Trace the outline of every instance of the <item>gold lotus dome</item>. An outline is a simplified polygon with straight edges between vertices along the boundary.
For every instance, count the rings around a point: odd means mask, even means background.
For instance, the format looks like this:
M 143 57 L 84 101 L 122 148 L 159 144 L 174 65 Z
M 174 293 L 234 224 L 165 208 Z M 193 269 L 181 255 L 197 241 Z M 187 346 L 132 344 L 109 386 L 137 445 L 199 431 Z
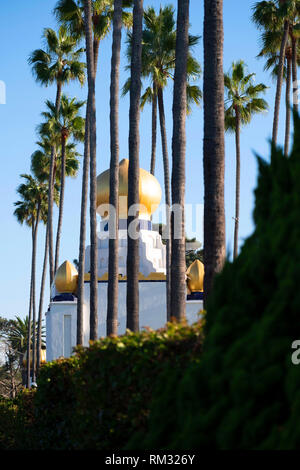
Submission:
M 59 293 L 75 293 L 77 289 L 78 276 L 78 272 L 74 265 L 70 261 L 65 261 L 59 268 L 56 273 L 55 278 L 55 284 L 56 288 Z
M 190 265 L 186 272 L 187 278 L 187 286 L 190 292 L 203 292 L 204 274 L 204 266 L 202 262 L 197 259 Z
M 143 169 L 140 169 L 139 180 L 139 200 L 140 206 L 139 217 L 145 219 L 150 220 L 150 216 L 156 210 L 160 203 L 162 193 L 160 185 L 157 179 L 150 173 Z M 127 208 L 128 186 L 128 175 L 129 159 L 123 159 L 119 164 L 119 219 L 127 219 Z M 99 207 L 103 205 L 109 204 L 110 171 L 109 169 L 101 173 L 97 178 L 97 211 L 101 217 L 107 218 L 108 214 L 108 208 Z

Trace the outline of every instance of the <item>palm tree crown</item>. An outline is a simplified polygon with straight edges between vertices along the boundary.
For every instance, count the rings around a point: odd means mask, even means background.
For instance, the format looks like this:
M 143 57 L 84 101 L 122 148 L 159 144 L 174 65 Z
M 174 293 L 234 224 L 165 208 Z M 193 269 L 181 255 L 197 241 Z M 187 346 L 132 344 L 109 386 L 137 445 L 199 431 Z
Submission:
M 263 47 L 260 56 L 272 53 L 279 52 L 278 59 L 276 66 L 277 78 L 274 112 L 272 140 L 276 146 L 277 141 L 280 105 L 282 84 L 284 76 L 284 68 L 287 51 L 289 47 L 289 38 L 291 41 L 291 59 L 287 66 L 291 65 L 292 71 L 289 66 L 289 79 L 292 72 L 293 81 L 294 111 L 298 112 L 298 104 L 296 99 L 297 89 L 297 55 L 299 31 L 299 21 L 300 7 L 299 0 L 265 0 L 254 4 L 252 18 L 254 22 L 262 32 L 262 39 Z M 287 83 L 287 95 L 286 102 L 290 101 L 288 96 L 290 83 Z M 274 58 L 270 57 L 268 67 L 271 66 Z M 288 124 L 285 131 L 290 129 Z
M 47 182 L 49 178 L 50 162 L 50 157 L 51 147 L 46 137 L 40 141 L 36 142 L 40 149 L 36 150 L 31 156 L 31 170 L 36 177 L 41 181 Z M 77 175 L 79 168 L 79 158 L 81 155 L 76 149 L 76 143 L 67 143 L 66 148 L 66 176 L 74 177 Z M 58 183 L 60 182 L 61 176 L 61 148 L 58 148 L 58 153 L 56 161 L 55 175 L 56 179 L 55 188 L 57 192 L 59 189 Z
M 142 53 L 142 77 L 145 79 L 150 78 L 151 84 L 145 91 L 141 98 L 141 106 L 143 107 L 146 102 L 152 102 L 154 86 L 163 89 L 167 85 L 169 78 L 174 79 L 176 41 L 176 32 L 173 6 L 169 5 L 164 7 L 160 7 L 158 15 L 153 7 L 149 7 L 144 13 L 144 23 Z M 190 112 L 190 103 L 193 102 L 199 105 L 202 95 L 200 88 L 195 85 L 191 85 L 190 81 L 198 79 L 201 73 L 201 68 L 199 63 L 191 54 L 191 48 L 198 44 L 200 38 L 197 36 L 189 35 L 189 50 L 187 68 L 187 75 L 188 79 L 187 88 L 187 100 L 189 104 L 186 111 Z M 129 63 L 131 58 L 132 38 L 132 33 L 128 33 L 127 45 L 128 44 L 126 55 Z M 123 96 L 130 90 L 130 77 L 123 86 Z M 128 64 L 127 69 L 131 68 Z
M 236 258 L 238 253 L 238 241 L 240 192 L 240 132 L 241 126 L 249 123 L 253 115 L 267 110 L 268 106 L 265 100 L 259 97 L 260 94 L 265 92 L 267 88 L 263 83 L 256 85 L 254 83 L 254 78 L 255 74 L 247 74 L 245 63 L 241 60 L 232 64 L 231 73 L 224 74 L 225 98 L 225 130 L 235 132 L 236 150 L 236 192 L 235 215 L 234 246 L 234 258 Z
M 23 224 L 24 223 L 31 228 L 35 224 L 38 211 L 38 207 L 40 204 L 40 218 L 45 224 L 47 219 L 47 185 L 39 181 L 39 180 L 28 174 L 21 174 L 21 177 L 25 179 L 26 183 L 22 183 L 17 187 L 17 192 L 21 198 L 21 200 L 14 203 L 16 208 L 14 213 L 19 223 Z
M 85 63 L 79 61 L 80 56 L 84 49 L 75 49 L 77 44 L 77 40 L 69 34 L 66 26 L 61 26 L 58 31 L 58 35 L 51 27 L 44 30 L 43 37 L 45 41 L 45 50 L 41 49 L 34 50 L 30 55 L 28 61 L 32 67 L 32 71 L 36 81 L 47 87 L 54 82 L 62 84 L 67 83 L 72 80 L 78 80 L 83 86 L 85 79 Z
M 39 126 L 39 130 L 43 133 L 43 130 L 47 131 L 51 134 L 54 141 L 58 144 L 63 136 L 67 140 L 71 135 L 75 141 L 83 141 L 84 135 L 84 127 L 85 119 L 77 114 L 85 103 L 84 101 L 76 101 L 76 98 L 70 99 L 64 94 L 61 99 L 61 105 L 58 113 L 56 110 L 55 104 L 48 100 L 45 102 L 47 110 L 41 113 L 45 120 L 46 121 Z
M 228 131 L 235 131 L 236 125 L 236 112 L 239 112 L 241 124 L 245 125 L 249 123 L 253 115 L 268 110 L 268 103 L 263 99 L 259 97 L 260 94 L 265 92 L 268 87 L 262 83 L 254 86 L 254 78 L 255 74 L 246 74 L 246 65 L 241 60 L 232 64 L 231 74 L 225 74 L 224 77 L 225 90 L 226 94 L 225 101 L 225 129 Z
M 54 12 L 59 22 L 66 24 L 70 34 L 78 38 L 82 38 L 84 35 L 84 0 L 59 0 L 54 10 Z M 101 40 L 110 32 L 112 23 L 114 7 L 114 0 L 93 0 L 92 4 L 93 10 L 92 20 L 93 22 L 93 33 L 98 40 Z M 123 0 L 123 12 L 122 14 L 123 24 L 127 27 L 132 27 L 132 14 L 124 9 L 130 8 L 132 4 L 132 0 Z

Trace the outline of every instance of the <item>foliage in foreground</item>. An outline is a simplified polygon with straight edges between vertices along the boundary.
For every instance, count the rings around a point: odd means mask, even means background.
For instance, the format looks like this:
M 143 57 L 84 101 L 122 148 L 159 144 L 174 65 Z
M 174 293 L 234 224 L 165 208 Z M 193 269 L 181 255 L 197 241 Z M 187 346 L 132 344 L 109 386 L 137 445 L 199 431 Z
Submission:
M 185 369 L 191 362 L 198 364 L 201 354 L 203 340 L 202 327 L 203 320 L 193 326 L 171 323 L 165 328 L 157 331 L 148 330 L 138 334 L 130 333 L 124 336 L 105 338 L 91 344 L 90 348 L 78 348 L 75 355 L 68 359 L 61 359 L 42 366 L 38 381 L 37 391 L 19 395 L 17 400 L 8 402 L 0 412 L 0 448 L 33 449 L 94 449 L 123 448 L 134 433 L 147 431 L 149 410 L 153 392 L 163 379 L 167 370 L 173 370 L 181 377 Z M 4 417 L 10 415 L 10 441 L 2 433 L 2 413 Z
M 295 131 L 294 144 L 290 157 L 286 159 L 280 149 L 272 149 L 270 164 L 259 158 L 259 177 L 254 215 L 256 227 L 254 233 L 246 241 L 235 263 L 227 263 L 223 271 L 216 280 L 213 294 L 207 305 L 204 347 L 199 367 L 189 366 L 179 384 L 175 373 L 170 374 L 159 393 L 154 397 L 151 411 L 149 430 L 145 435 L 137 434 L 127 447 L 178 449 L 206 448 L 229 449 L 298 449 L 300 445 L 300 367 L 292 364 L 292 342 L 300 338 L 299 314 L 300 310 L 300 220 L 300 120 L 295 116 Z M 172 397 L 172 412 L 170 412 L 170 393 L 175 390 Z

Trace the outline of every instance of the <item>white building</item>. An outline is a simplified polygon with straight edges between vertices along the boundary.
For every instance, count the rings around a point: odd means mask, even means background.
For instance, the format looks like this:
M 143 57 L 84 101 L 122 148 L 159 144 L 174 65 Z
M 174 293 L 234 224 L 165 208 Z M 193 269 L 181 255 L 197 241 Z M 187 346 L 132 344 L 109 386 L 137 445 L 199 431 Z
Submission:
M 161 199 L 161 188 L 156 178 L 142 168 L 140 172 L 139 249 L 140 260 L 139 293 L 139 315 L 141 328 L 146 327 L 157 329 L 166 324 L 166 259 L 165 246 L 162 242 L 160 234 L 152 229 L 151 216 L 158 206 Z M 78 274 L 76 269 L 69 261 L 65 261 L 57 271 L 51 291 L 51 299 L 48 311 L 46 315 L 46 330 L 47 362 L 62 356 L 69 357 L 76 344 L 77 312 L 77 299 L 76 295 Z M 98 240 L 98 337 L 104 337 L 106 333 L 109 233 L 108 229 L 109 217 L 109 169 L 97 177 L 97 211 L 102 218 Z M 126 330 L 126 281 L 127 231 L 128 159 L 120 161 L 119 178 L 119 225 L 118 229 L 119 251 L 119 302 L 118 317 L 119 321 L 118 334 L 124 334 Z M 188 323 L 194 323 L 203 307 L 202 295 L 203 291 L 203 265 L 197 260 L 187 271 L 188 278 L 186 312 Z M 84 321 L 83 319 L 84 337 L 84 345 L 88 346 L 89 339 L 90 247 L 88 245 L 85 254 Z

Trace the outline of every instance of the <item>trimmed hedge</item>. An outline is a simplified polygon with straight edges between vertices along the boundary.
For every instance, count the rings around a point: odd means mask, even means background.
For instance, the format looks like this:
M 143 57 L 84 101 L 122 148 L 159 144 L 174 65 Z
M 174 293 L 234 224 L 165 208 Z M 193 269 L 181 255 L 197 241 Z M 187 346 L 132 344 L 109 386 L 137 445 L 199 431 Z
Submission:
M 30 403 L 25 404 L 24 394 L 17 399 L 13 406 L 16 417 L 14 421 L 14 432 L 15 440 L 11 448 L 50 449 L 114 449 L 124 447 L 131 436 L 138 432 L 147 433 L 149 410 L 153 392 L 162 382 L 167 370 L 176 371 L 179 379 L 190 362 L 198 364 L 201 356 L 203 340 L 203 319 L 194 325 L 170 323 L 163 329 L 155 331 L 149 330 L 137 334 L 129 333 L 125 336 L 104 338 L 91 344 L 89 348 L 77 348 L 75 355 L 68 359 L 62 359 L 44 364 L 39 375 L 37 390 L 30 393 Z M 172 402 L 174 390 L 170 390 Z

